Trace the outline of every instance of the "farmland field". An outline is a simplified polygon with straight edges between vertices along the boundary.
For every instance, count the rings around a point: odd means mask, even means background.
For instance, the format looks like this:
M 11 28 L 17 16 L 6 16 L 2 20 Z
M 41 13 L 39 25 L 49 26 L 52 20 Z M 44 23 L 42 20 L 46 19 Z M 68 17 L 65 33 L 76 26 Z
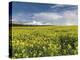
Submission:
M 73 55 L 78 54 L 78 27 L 76 26 L 12 26 L 12 35 L 10 32 L 9 41 L 10 44 L 8 45 L 10 46 L 10 50 L 12 50 L 11 54 L 10 52 L 11 56 L 9 57 L 15 58 L 19 58 L 34 57 L 39 57 L 52 56 L 56 56 L 69 55 Z

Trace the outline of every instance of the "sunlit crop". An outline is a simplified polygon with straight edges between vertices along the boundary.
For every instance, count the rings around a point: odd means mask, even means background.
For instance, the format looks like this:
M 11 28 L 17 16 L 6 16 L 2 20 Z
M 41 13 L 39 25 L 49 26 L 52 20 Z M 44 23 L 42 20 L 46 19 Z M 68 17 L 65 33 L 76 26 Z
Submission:
M 69 55 L 74 55 L 78 53 L 78 35 L 77 26 L 16 26 L 18 27 L 12 26 L 12 35 L 10 35 L 10 37 L 12 36 L 12 39 L 10 39 L 10 49 L 12 49 L 12 56 L 10 57 L 15 58 L 19 58 L 34 57 L 41 57 L 50 56 L 54 56 Z

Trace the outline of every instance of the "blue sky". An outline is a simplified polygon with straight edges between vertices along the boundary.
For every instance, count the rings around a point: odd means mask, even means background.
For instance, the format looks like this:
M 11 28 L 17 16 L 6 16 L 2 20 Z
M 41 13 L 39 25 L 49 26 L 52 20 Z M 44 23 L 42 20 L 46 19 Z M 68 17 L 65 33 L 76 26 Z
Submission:
M 77 25 L 78 23 L 78 9 L 77 5 L 69 5 L 55 4 L 44 4 L 38 3 L 40 4 L 36 3 L 32 3 L 20 2 L 12 2 L 12 22 L 15 23 L 19 24 L 23 24 L 27 25 L 25 24 L 34 25 Z

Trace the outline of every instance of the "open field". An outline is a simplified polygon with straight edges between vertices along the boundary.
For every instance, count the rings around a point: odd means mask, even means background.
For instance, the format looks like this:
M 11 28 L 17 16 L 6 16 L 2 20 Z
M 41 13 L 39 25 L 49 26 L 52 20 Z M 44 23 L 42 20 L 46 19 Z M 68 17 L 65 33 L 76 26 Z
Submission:
M 69 55 L 73 55 L 78 54 L 78 27 L 76 26 L 12 26 L 12 36 L 10 33 L 9 39 L 10 37 L 9 41 L 10 39 L 9 43 L 10 43 L 9 47 L 10 45 L 10 51 L 12 48 L 12 56 L 9 57 L 15 58 L 19 58 L 34 57 L 39 57 L 50 56 L 54 56 Z

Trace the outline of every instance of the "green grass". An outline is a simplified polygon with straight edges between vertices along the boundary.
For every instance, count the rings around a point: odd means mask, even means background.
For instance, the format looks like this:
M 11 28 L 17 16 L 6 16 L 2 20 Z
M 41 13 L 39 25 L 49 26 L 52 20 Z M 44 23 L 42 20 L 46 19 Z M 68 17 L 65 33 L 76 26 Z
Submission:
M 50 56 L 54 56 L 69 55 L 73 55 L 78 54 L 78 27 L 76 26 L 12 26 L 12 35 L 11 34 L 10 37 L 13 36 L 12 37 L 12 39 L 10 38 L 10 42 L 9 40 L 10 44 L 10 49 L 12 49 L 12 54 L 11 58 L 19 58 L 34 57 L 39 57 Z

